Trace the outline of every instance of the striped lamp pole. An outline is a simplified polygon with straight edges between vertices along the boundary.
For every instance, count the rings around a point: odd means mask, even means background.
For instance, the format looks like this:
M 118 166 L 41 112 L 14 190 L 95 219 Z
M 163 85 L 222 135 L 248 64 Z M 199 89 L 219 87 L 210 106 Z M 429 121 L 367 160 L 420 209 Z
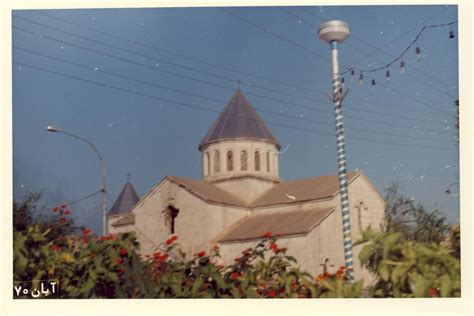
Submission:
M 336 129 L 339 187 L 341 201 L 343 232 L 343 236 L 344 254 L 347 279 L 352 282 L 354 278 L 353 273 L 353 262 L 349 202 L 347 186 L 347 177 L 344 134 L 342 108 L 342 102 L 345 96 L 343 93 L 340 80 L 338 61 L 338 44 L 344 41 L 350 34 L 349 26 L 345 22 L 334 20 L 322 24 L 318 30 L 318 34 L 321 40 L 330 44 L 332 53 L 332 83 L 333 93 L 331 98 L 334 104 Z

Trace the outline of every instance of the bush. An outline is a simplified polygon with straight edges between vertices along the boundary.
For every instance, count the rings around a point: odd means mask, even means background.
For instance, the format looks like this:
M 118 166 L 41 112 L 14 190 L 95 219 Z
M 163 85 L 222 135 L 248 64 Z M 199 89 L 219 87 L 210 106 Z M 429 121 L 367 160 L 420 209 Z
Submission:
M 350 284 L 346 282 L 344 268 L 340 269 L 337 274 L 322 274 L 316 278 L 294 266 L 296 261 L 293 257 L 286 255 L 286 249 L 277 247 L 276 239 L 268 235 L 261 240 L 255 247 L 243 251 L 241 256 L 235 259 L 234 263 L 225 267 L 218 264 L 219 249 L 216 245 L 208 255 L 203 251 L 194 254 L 188 261 L 179 249 L 179 245 L 176 241 L 177 237 L 173 237 L 166 241 L 167 251 L 143 258 L 138 254 L 139 246 L 133 234 L 129 233 L 99 237 L 91 236 L 89 230 L 85 229 L 80 236 L 73 235 L 51 240 L 48 237 L 50 230 L 42 230 L 37 224 L 14 234 L 14 281 L 59 279 L 60 298 L 300 298 L 323 297 L 360 297 L 361 282 Z M 178 251 L 184 260 L 172 260 L 168 253 Z
M 451 255 L 448 249 L 441 245 L 433 243 L 432 244 L 420 243 L 405 239 L 403 234 L 398 232 L 378 232 L 368 229 L 363 234 L 363 239 L 355 244 L 366 243 L 359 254 L 361 264 L 371 269 L 378 277 L 378 281 L 371 290 L 370 296 L 375 297 L 460 297 L 460 263 L 459 259 Z

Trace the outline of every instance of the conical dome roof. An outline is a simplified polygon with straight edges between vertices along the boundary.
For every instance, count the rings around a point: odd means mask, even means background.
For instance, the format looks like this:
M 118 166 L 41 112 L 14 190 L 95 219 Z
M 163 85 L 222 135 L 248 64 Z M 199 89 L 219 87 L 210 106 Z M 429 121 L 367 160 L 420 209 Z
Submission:
M 113 205 L 108 214 L 108 216 L 119 215 L 127 214 L 131 212 L 133 208 L 139 200 L 139 198 L 133 186 L 128 179 L 119 195 L 115 201 Z
M 235 93 L 225 107 L 202 140 L 199 146 L 199 151 L 208 144 L 222 140 L 247 139 L 251 139 L 265 141 L 275 144 L 279 150 L 280 146 L 278 142 L 258 114 L 254 108 L 245 97 L 241 90 L 237 89 Z

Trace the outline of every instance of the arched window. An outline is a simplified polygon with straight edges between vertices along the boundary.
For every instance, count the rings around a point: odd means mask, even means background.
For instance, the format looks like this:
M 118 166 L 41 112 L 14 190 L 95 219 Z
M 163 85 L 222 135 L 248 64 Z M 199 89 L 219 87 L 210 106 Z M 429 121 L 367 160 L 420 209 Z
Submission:
M 204 175 L 207 176 L 210 172 L 210 159 L 209 154 L 207 151 L 204 156 Z
M 266 165 L 267 171 L 269 174 L 270 170 L 270 153 L 271 152 L 267 151 L 266 156 Z
M 215 174 L 216 173 L 220 172 L 220 156 L 219 151 L 215 151 L 214 154 L 214 164 L 213 168 Z
M 243 150 L 240 154 L 240 158 L 241 170 L 244 171 L 248 170 L 248 164 L 247 151 Z
M 179 210 L 173 206 L 171 205 L 169 205 L 165 212 L 166 213 L 165 216 L 166 225 L 169 229 L 169 233 L 172 234 L 176 233 L 175 232 L 175 225 L 176 219 L 179 213 Z
M 232 171 L 233 169 L 233 155 L 232 151 L 227 151 L 226 157 L 227 165 L 227 171 Z
M 255 169 L 256 171 L 260 171 L 260 153 L 261 152 L 257 151 L 255 153 Z

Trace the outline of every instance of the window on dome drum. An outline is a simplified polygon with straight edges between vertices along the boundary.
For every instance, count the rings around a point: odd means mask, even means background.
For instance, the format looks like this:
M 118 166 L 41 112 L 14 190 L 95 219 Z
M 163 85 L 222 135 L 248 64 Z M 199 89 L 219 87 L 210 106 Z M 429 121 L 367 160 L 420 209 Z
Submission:
M 266 156 L 266 165 L 267 171 L 269 174 L 270 170 L 270 153 L 271 152 L 267 151 Z
M 165 221 L 166 219 L 166 225 L 169 229 L 169 233 L 172 234 L 176 233 L 175 232 L 175 222 L 177 217 L 179 213 L 179 210 L 173 206 L 171 205 L 169 205 L 166 211 L 166 216 Z
M 210 159 L 209 154 L 210 153 L 206 152 L 204 158 L 205 162 L 204 160 L 204 174 L 207 176 L 210 172 Z
M 260 153 L 261 152 L 257 151 L 255 153 L 255 169 L 256 171 L 260 171 Z
M 216 173 L 220 172 L 220 156 L 219 151 L 215 151 L 214 154 L 214 162 L 213 171 Z
M 241 170 L 244 171 L 248 170 L 248 163 L 247 165 L 248 160 L 247 155 L 247 151 L 243 150 L 242 152 L 241 150 L 240 156 L 241 166 Z
M 231 151 L 227 151 L 226 157 L 227 163 L 227 171 L 232 171 L 233 169 L 233 152 Z

